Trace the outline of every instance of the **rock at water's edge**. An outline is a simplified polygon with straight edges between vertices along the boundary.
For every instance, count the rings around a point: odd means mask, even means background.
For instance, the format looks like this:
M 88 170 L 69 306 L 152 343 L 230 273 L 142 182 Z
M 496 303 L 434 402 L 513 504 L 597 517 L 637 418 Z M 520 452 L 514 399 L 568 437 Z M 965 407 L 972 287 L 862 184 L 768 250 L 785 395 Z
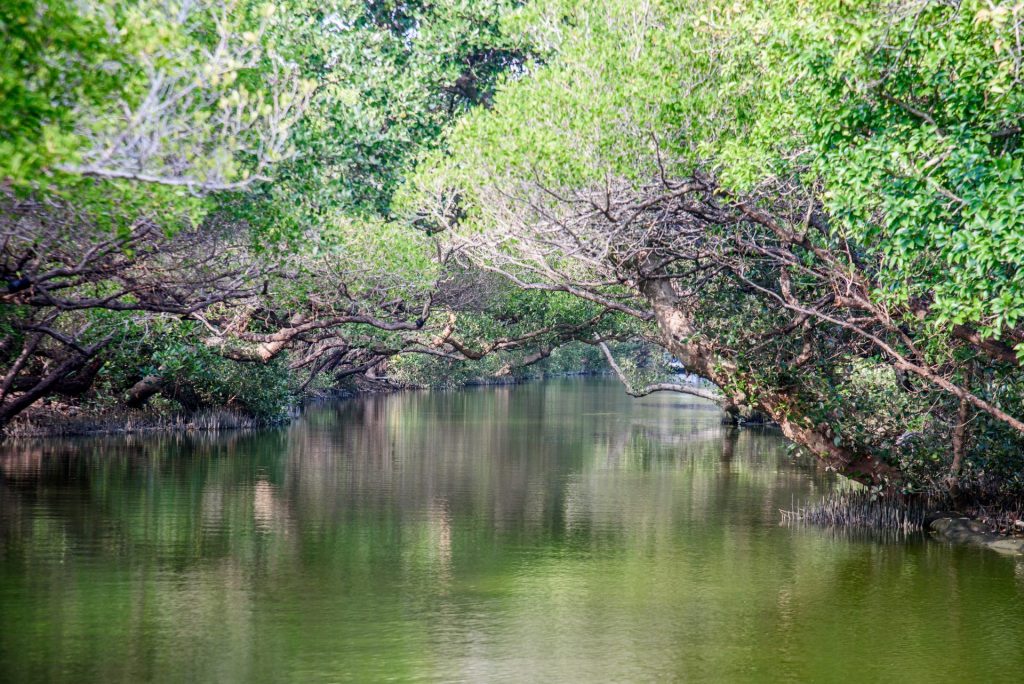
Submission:
M 966 517 L 941 517 L 930 521 L 929 528 L 935 538 L 953 543 L 960 543 L 986 547 L 1001 553 L 1015 555 L 1024 553 L 1024 539 L 1017 539 L 1001 537 L 992 533 L 985 525 Z

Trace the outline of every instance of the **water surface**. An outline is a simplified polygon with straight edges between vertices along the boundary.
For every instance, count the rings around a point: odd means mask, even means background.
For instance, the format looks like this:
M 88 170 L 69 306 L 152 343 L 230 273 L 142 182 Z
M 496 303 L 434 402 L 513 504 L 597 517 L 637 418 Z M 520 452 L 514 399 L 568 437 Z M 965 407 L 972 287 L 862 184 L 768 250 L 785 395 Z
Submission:
M 789 456 L 778 434 L 724 429 L 713 406 L 674 394 L 630 400 L 615 383 L 597 380 L 371 397 L 311 410 L 289 427 L 255 433 L 62 440 L 7 444 L 0 453 L 0 679 L 7 681 L 201 681 L 205 682 L 320 681 L 884 681 L 915 682 L 1024 681 L 1024 560 L 914 538 L 897 543 L 780 526 L 778 510 L 829 491 L 835 478 Z

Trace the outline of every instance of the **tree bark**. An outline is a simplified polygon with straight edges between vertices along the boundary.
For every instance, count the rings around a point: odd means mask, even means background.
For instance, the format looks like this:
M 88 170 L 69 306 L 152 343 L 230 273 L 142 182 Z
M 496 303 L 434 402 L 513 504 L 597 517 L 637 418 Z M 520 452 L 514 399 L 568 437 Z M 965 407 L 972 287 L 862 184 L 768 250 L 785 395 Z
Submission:
M 669 279 L 644 280 L 639 288 L 652 307 L 665 345 L 687 370 L 707 378 L 723 389 L 727 402 L 750 405 L 768 416 L 778 424 L 783 434 L 792 441 L 809 450 L 829 467 L 850 478 L 866 484 L 886 484 L 900 477 L 899 471 L 868 454 L 859 453 L 837 443 L 826 424 L 811 425 L 808 418 L 794 414 L 795 398 L 790 391 L 778 389 L 759 390 L 757 396 L 749 397 L 741 392 L 730 393 L 725 389 L 741 378 L 736 364 L 729 358 L 719 354 L 712 345 L 700 338 L 684 302 L 677 296 Z
M 957 417 L 952 436 L 952 444 L 953 456 L 948 481 L 950 493 L 955 501 L 960 495 L 959 477 L 962 466 L 963 457 L 966 451 L 968 424 L 970 416 L 970 404 L 966 399 L 962 398 L 959 403 Z
M 80 372 L 90 361 L 95 354 L 109 342 L 108 338 L 84 350 L 84 354 L 74 353 L 43 377 L 32 387 L 16 395 L 8 395 L 0 405 L 0 431 L 4 428 L 13 418 L 40 399 L 52 393 L 54 388 L 74 374 Z
M 709 391 L 699 387 L 684 385 L 677 383 L 657 383 L 636 389 L 619 366 L 606 343 L 600 340 L 596 343 L 604 355 L 607 362 L 617 377 L 624 386 L 627 394 L 633 397 L 642 397 L 658 391 L 671 391 L 699 397 L 719 404 L 723 403 L 723 396 L 715 392 Z
M 73 371 L 50 387 L 50 393 L 70 397 L 79 397 L 88 391 L 94 383 L 98 373 L 106 361 L 98 358 L 93 358 L 90 362 L 77 371 Z M 11 388 L 13 392 L 23 392 L 30 391 L 45 378 L 38 376 L 20 376 L 13 380 Z
M 513 371 L 522 368 L 538 363 L 551 355 L 553 348 L 548 346 L 541 346 L 538 350 L 526 356 L 519 362 L 514 364 L 510 362 L 503 365 L 498 371 L 494 373 L 494 377 L 506 377 L 512 374 Z
M 160 374 L 151 374 L 144 377 L 133 385 L 127 392 L 126 404 L 129 408 L 138 409 L 144 407 L 148 400 L 161 391 L 167 383 L 167 379 Z

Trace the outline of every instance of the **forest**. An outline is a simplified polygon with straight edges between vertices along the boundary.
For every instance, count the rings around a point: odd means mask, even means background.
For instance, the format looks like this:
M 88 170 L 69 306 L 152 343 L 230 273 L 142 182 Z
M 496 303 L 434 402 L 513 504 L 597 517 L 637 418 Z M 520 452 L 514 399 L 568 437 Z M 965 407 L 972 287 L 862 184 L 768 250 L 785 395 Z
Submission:
M 1024 489 L 1024 4 L 1012 0 L 291 0 L 5 0 L 0 8 L 0 427 L 12 435 L 76 420 L 144 420 L 202 413 L 255 423 L 285 419 L 305 398 L 385 386 L 453 386 L 583 370 L 613 373 L 633 397 L 668 390 L 714 400 L 733 423 L 764 419 L 830 470 L 880 490 L 941 495 L 966 504 L 1020 509 Z M 680 369 L 707 382 L 681 381 Z

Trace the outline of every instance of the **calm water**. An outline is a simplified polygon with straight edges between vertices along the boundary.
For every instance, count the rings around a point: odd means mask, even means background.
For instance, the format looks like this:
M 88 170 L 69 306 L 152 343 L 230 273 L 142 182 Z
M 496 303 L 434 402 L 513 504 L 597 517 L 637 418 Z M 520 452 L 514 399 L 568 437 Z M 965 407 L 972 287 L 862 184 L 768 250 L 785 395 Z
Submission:
M 580 681 L 1024 681 L 1024 561 L 920 539 L 889 543 L 779 526 L 778 509 L 834 487 L 832 478 L 788 457 L 778 435 L 724 430 L 713 408 L 683 396 L 658 396 L 631 401 L 614 382 L 567 381 L 449 393 L 411 393 L 369 398 L 313 410 L 292 426 L 254 434 L 49 441 L 0 451 L 0 679 L 12 681 Z

